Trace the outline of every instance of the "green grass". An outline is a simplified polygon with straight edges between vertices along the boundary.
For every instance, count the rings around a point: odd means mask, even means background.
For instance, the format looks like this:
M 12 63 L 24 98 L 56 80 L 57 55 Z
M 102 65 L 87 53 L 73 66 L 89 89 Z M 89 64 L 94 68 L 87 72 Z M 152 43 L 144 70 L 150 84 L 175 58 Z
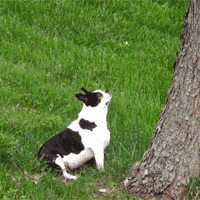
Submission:
M 171 0 L 143 0 L 133 1 L 113 0 L 77 1 L 73 0 L 63 1 L 35 1 L 14 0 L 0 2 L 0 120 L 0 153 L 2 157 L 0 164 L 0 199 L 132 199 L 131 195 L 127 194 L 120 185 L 124 178 L 130 172 L 132 164 L 141 159 L 151 140 L 153 131 L 159 119 L 161 109 L 165 102 L 173 73 L 173 63 L 176 57 L 176 52 L 179 44 L 184 15 L 188 5 L 188 0 L 175 1 Z M 105 152 L 105 172 L 99 172 L 94 166 L 82 169 L 79 173 L 80 177 L 77 181 L 66 180 L 52 172 L 45 173 L 43 168 L 37 158 L 37 153 L 41 145 L 49 138 L 67 127 L 77 116 L 81 109 L 82 103 L 77 100 L 74 95 L 80 92 L 81 87 L 91 90 L 102 89 L 108 89 L 113 93 L 113 98 L 109 107 L 108 120 L 108 126 L 111 133 L 111 141 Z M 102 195 L 98 190 L 105 188 L 111 190 Z

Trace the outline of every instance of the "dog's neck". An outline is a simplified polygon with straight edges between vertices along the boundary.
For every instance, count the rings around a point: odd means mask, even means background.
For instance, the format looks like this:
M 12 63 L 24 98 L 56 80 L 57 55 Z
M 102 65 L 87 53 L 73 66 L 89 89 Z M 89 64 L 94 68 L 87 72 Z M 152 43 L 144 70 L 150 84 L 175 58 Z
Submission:
M 103 125 L 107 126 L 107 119 L 106 121 L 107 115 L 107 108 L 103 109 L 104 110 L 100 109 L 91 107 L 87 107 L 86 105 L 83 105 L 81 112 L 78 115 L 78 119 L 81 119 L 82 118 L 91 122 L 94 122 L 97 126 L 101 126 Z

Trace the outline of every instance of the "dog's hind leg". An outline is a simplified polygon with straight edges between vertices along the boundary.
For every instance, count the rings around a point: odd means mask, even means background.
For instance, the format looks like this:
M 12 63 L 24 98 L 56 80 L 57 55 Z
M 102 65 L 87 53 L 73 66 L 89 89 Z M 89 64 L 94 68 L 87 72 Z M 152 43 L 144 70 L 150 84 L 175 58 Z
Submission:
M 94 157 L 94 154 L 91 148 L 87 148 L 85 149 L 78 154 L 74 154 L 72 153 L 66 156 L 64 156 L 62 160 L 64 161 L 64 162 L 68 167 L 68 168 L 72 170 L 77 168 L 79 167 Z
M 55 163 L 56 164 L 62 169 L 63 174 L 64 178 L 66 178 L 75 180 L 79 177 L 77 176 L 68 174 L 63 160 L 60 156 L 60 155 L 57 154 L 58 157 L 56 158 Z

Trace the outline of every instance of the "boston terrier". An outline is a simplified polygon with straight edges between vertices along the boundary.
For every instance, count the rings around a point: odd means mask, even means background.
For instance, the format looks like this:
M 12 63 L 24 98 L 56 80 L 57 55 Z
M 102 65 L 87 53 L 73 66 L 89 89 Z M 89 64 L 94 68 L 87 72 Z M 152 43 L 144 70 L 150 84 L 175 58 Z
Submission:
M 44 144 L 40 149 L 38 153 L 38 158 L 41 159 L 41 158 L 46 160 L 47 165 L 54 169 L 59 168 L 61 169 L 64 177 L 70 179 L 76 180 L 78 176 L 72 175 L 70 174 L 70 170 L 73 170 L 79 167 L 94 157 L 95 159 L 97 168 L 104 171 L 104 152 L 105 148 L 109 145 L 110 139 L 110 132 L 107 127 L 107 119 L 108 106 L 112 98 L 111 92 L 107 90 L 96 90 L 92 92 L 87 91 L 85 88 L 81 88 L 86 94 L 76 94 L 75 97 L 79 100 L 83 102 L 83 106 L 81 111 L 78 115 L 78 119 L 74 121 L 69 125 L 67 129 L 49 139 Z

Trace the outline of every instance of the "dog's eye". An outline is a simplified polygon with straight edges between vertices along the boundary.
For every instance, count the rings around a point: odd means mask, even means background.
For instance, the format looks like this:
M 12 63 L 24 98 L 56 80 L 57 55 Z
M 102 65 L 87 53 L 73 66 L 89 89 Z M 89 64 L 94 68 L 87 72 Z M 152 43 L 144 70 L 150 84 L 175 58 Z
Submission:
M 100 93 L 97 93 L 97 96 L 98 98 L 104 96 Z
M 108 105 L 108 102 L 106 102 L 106 105 Z

